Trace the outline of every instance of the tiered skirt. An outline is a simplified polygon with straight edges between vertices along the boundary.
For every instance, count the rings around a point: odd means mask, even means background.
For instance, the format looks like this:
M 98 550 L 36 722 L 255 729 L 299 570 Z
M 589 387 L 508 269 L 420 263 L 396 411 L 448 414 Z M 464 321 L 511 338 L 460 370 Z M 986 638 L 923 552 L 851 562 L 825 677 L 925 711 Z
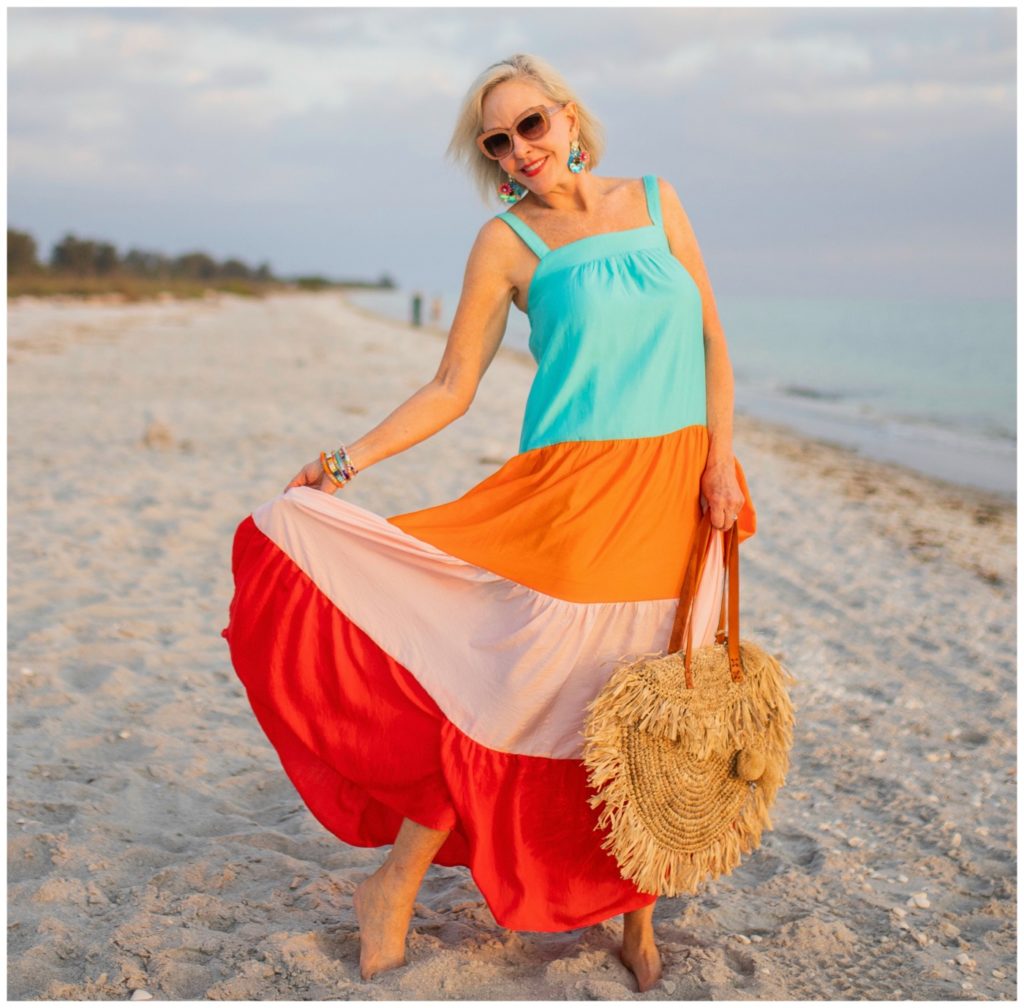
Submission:
M 451 833 L 434 858 L 435 864 L 467 866 L 499 925 L 515 930 L 564 932 L 648 905 L 656 898 L 623 879 L 611 854 L 604 850 L 581 759 L 585 710 L 621 659 L 667 647 L 689 547 L 701 513 L 699 485 L 708 447 L 706 427 L 695 425 L 653 438 L 566 442 L 521 453 L 453 502 L 386 518 L 344 499 L 308 487 L 294 488 L 257 508 L 236 529 L 232 557 L 235 591 L 224 636 L 254 712 L 303 801 L 323 826 L 350 846 L 376 847 L 393 843 L 403 818 Z M 717 626 L 722 585 L 721 537 L 716 535 L 694 606 L 694 642 L 709 643 Z M 748 500 L 740 515 L 740 540 L 754 534 L 756 518 L 739 462 L 736 473 Z

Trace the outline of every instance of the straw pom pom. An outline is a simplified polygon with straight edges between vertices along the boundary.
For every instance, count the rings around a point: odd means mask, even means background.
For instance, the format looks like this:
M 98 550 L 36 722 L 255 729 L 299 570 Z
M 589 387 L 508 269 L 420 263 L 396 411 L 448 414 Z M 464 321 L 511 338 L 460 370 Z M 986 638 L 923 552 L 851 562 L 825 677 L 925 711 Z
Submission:
M 750 782 L 759 780 L 764 774 L 766 767 L 766 758 L 764 752 L 755 748 L 747 748 L 739 751 L 736 758 L 736 774 L 740 779 Z

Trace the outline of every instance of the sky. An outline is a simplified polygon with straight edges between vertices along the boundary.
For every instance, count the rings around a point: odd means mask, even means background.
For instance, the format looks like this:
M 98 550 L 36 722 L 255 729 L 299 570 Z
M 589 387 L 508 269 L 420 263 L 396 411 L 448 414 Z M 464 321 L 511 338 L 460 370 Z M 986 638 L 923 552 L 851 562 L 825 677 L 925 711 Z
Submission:
M 532 52 L 553 63 L 605 127 L 606 152 L 597 174 L 632 177 L 653 173 L 672 182 L 691 220 L 717 296 L 1013 298 L 1016 272 L 1016 12 L 1014 8 L 330 8 L 8 8 L 8 226 L 30 231 L 44 254 L 66 233 L 172 254 L 195 250 L 271 265 L 276 274 L 375 279 L 386 272 L 404 288 L 457 293 L 468 253 L 481 224 L 506 208 L 497 198 L 485 205 L 466 173 L 444 157 L 461 99 L 480 70 L 515 52 Z

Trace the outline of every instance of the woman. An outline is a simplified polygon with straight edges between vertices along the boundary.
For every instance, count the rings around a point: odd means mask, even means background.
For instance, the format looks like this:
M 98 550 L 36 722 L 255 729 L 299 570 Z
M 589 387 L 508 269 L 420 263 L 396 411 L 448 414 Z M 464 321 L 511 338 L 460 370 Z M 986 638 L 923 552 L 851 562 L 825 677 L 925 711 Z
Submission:
M 581 757 L 583 713 L 621 657 L 666 646 L 693 533 L 706 503 L 717 530 L 739 521 L 741 540 L 754 533 L 755 517 L 732 445 L 732 376 L 723 334 L 697 244 L 673 187 L 653 176 L 617 180 L 593 175 L 601 154 L 599 125 L 556 73 L 536 57 L 516 55 L 485 70 L 468 92 L 450 149 L 467 160 L 483 190 L 513 205 L 483 225 L 468 257 L 461 299 L 436 376 L 363 437 L 305 465 L 278 497 L 259 508 L 237 528 L 233 557 L 236 591 L 226 636 L 255 712 L 305 803 L 326 827 L 350 845 L 394 845 L 385 863 L 354 891 L 364 979 L 402 964 L 415 895 L 430 863 L 468 865 L 499 925 L 518 930 L 570 930 L 624 914 L 622 958 L 642 992 L 658 981 L 662 967 L 651 923 L 656 898 L 623 879 L 596 829 Z M 500 342 L 511 303 L 531 317 L 531 350 L 538 361 L 517 454 L 456 501 L 386 519 L 333 495 L 359 472 L 425 439 L 465 413 Z M 718 619 L 717 607 L 694 632 L 695 643 L 709 643 Z M 721 573 L 708 563 L 705 590 L 720 592 Z

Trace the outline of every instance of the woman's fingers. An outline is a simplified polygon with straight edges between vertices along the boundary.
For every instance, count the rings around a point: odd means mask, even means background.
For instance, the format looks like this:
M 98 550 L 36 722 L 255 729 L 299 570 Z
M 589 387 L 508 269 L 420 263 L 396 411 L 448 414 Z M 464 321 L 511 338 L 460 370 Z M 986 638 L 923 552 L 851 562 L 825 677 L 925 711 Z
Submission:
M 308 486 L 334 496 L 338 488 L 323 469 L 320 459 L 316 459 L 303 468 L 284 488 L 282 492 L 286 492 L 293 487 Z
M 319 481 L 317 474 L 318 472 L 323 475 L 319 460 L 306 465 L 299 471 L 285 487 L 283 492 L 287 492 L 290 488 L 294 487 L 310 485 L 316 485 Z
M 299 486 L 308 486 L 333 496 L 337 488 L 329 476 L 325 473 L 318 458 L 310 463 L 299 472 L 285 488 L 285 492 L 292 487 Z
M 701 481 L 702 500 L 706 499 L 708 503 L 708 512 L 712 526 L 718 530 L 727 530 L 734 524 L 745 501 L 745 497 L 740 487 L 734 466 L 716 466 L 706 468 Z
M 745 499 L 744 497 L 739 504 L 731 503 L 721 503 L 717 501 L 709 502 L 710 521 L 713 527 L 720 530 L 728 530 L 737 519 Z

